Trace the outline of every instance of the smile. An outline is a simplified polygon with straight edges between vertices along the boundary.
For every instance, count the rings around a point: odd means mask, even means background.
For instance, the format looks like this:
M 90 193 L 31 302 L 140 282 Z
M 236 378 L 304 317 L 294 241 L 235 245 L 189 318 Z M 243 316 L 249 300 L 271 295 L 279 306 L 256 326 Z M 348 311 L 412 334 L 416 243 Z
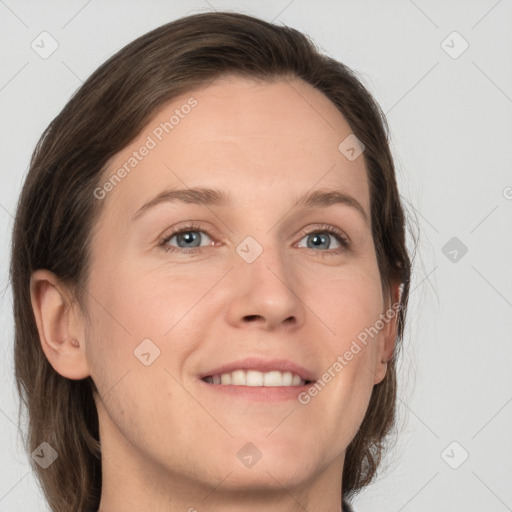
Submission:
M 275 387 L 302 386 L 310 382 L 303 379 L 297 374 L 287 371 L 271 370 L 273 371 L 263 372 L 255 370 L 250 370 L 238 369 L 231 372 L 213 375 L 204 377 L 202 380 L 210 384 L 255 387 Z

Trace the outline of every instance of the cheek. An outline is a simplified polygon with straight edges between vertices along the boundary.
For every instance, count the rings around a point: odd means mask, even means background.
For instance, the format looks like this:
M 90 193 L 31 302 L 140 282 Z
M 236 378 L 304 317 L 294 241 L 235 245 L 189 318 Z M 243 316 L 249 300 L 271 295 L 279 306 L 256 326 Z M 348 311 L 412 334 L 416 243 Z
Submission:
M 110 274 L 107 279 L 97 279 L 94 285 L 95 292 L 101 301 L 104 310 L 112 315 L 106 322 L 118 321 L 126 330 L 139 336 L 148 337 L 152 334 L 160 338 L 183 322 L 187 323 L 189 315 L 205 297 L 215 295 L 214 286 L 225 273 L 225 268 L 217 271 L 208 265 L 198 265 L 193 268 L 189 265 L 164 267 L 160 264 L 152 268 L 138 267 L 127 263 Z
M 383 311 L 383 301 L 380 278 L 376 267 L 357 268 L 353 267 L 342 273 L 337 278 L 328 280 L 323 287 L 317 287 L 311 290 L 312 304 L 321 304 L 322 308 L 319 314 L 325 325 L 331 332 L 332 336 L 325 336 L 331 347 L 335 347 L 338 351 L 347 349 L 353 339 L 361 338 L 375 325 Z
M 323 348 L 320 354 L 317 346 L 315 350 L 316 356 L 321 355 L 323 373 L 320 380 L 318 395 L 322 395 L 322 400 L 337 404 L 333 409 L 339 421 L 344 423 L 348 421 L 354 425 L 363 418 L 373 387 L 376 355 L 381 337 L 382 324 L 379 320 L 383 311 L 383 302 L 380 278 L 377 267 L 370 265 L 364 268 L 353 268 L 336 279 L 332 279 L 326 283 L 322 290 L 310 291 L 312 303 L 324 305 L 318 315 L 324 322 L 324 335 L 320 338 Z M 345 415 L 349 409 L 352 414 Z
M 216 317 L 215 292 L 210 291 L 222 275 L 209 270 L 191 275 L 175 269 L 168 273 L 137 269 L 119 265 L 108 272 L 94 272 L 90 284 L 90 299 L 91 322 L 88 335 L 88 354 L 93 380 L 105 383 L 102 388 L 107 389 L 127 372 L 131 372 L 130 380 L 142 370 L 146 373 L 140 378 L 145 382 L 152 382 L 153 389 L 164 389 L 155 380 L 154 367 L 161 373 L 163 368 L 169 369 L 181 381 L 182 362 L 200 346 L 201 342 L 208 337 L 208 332 Z M 136 392 L 144 404 L 144 385 Z M 143 363 L 144 357 L 151 362 L 147 367 Z M 146 397 L 153 392 L 148 388 Z

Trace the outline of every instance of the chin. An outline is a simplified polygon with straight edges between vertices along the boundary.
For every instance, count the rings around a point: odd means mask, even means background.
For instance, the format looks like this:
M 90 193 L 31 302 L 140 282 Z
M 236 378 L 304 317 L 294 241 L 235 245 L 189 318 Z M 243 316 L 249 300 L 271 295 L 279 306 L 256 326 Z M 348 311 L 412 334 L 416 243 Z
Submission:
M 232 457 L 226 457 L 221 453 L 218 457 L 226 462 L 221 471 L 223 479 L 229 472 L 233 472 L 228 479 L 233 486 L 246 487 L 256 490 L 259 486 L 266 489 L 273 488 L 282 491 L 282 487 L 299 485 L 312 477 L 320 468 L 324 459 L 321 455 L 322 451 L 318 443 L 307 442 L 299 433 L 292 437 L 288 434 L 277 430 L 268 436 L 268 432 L 257 435 L 253 432 L 248 440 L 238 438 L 230 441 L 231 449 L 226 448 L 226 453 L 231 453 Z
M 290 462 L 281 460 L 271 461 L 266 464 L 265 465 L 262 460 L 251 469 L 240 466 L 235 469 L 230 469 L 226 468 L 226 472 L 219 476 L 217 483 L 221 480 L 226 478 L 221 487 L 226 490 L 237 491 L 247 493 L 251 492 L 256 493 L 274 491 L 281 493 L 283 488 L 290 489 L 297 487 L 303 487 L 307 482 L 313 478 L 318 468 L 305 464 L 297 466 L 296 461 Z M 231 470 L 232 472 L 226 477 Z

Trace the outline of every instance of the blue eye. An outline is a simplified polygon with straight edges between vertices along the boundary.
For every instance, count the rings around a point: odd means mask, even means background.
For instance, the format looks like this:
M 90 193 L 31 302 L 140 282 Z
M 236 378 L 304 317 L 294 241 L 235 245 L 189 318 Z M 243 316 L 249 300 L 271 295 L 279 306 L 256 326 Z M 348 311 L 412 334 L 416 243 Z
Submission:
M 334 226 L 326 225 L 321 225 L 310 231 L 303 232 L 303 237 L 300 241 L 307 239 L 307 248 L 323 257 L 330 255 L 338 255 L 346 251 L 350 246 L 349 240 L 343 232 Z M 201 247 L 211 246 L 215 245 L 210 236 L 198 224 L 192 224 L 176 229 L 162 239 L 160 244 L 166 252 L 171 252 L 178 251 L 186 253 L 194 253 L 201 252 Z M 331 240 L 334 238 L 338 246 L 331 249 Z M 201 245 L 205 236 L 209 241 L 208 243 Z M 175 237 L 177 246 L 170 243 Z M 298 247 L 305 247 L 299 244 Z
M 340 253 L 339 249 L 348 249 L 348 242 L 344 235 L 335 228 L 329 227 L 328 228 L 320 229 L 310 232 L 301 240 L 308 239 L 307 244 L 307 248 L 314 249 L 318 248 L 331 249 L 331 239 L 334 238 L 339 246 L 332 249 Z
M 200 226 L 194 225 L 189 225 L 173 232 L 165 237 L 162 241 L 161 245 L 163 245 L 166 251 L 172 251 L 182 249 L 186 252 L 197 252 L 203 238 L 200 233 L 205 234 L 207 238 L 210 238 L 210 243 L 206 245 L 212 245 L 211 239 L 205 231 L 200 229 Z M 167 244 L 175 237 L 178 247 L 169 245 Z M 178 244 L 184 244 L 181 246 Z

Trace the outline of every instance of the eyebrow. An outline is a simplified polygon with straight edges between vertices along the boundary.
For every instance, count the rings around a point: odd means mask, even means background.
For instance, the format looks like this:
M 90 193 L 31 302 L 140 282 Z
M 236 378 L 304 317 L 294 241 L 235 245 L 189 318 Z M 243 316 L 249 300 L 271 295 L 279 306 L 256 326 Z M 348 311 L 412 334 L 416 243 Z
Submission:
M 234 204 L 233 198 L 230 194 L 222 190 L 199 187 L 194 188 L 180 189 L 172 189 L 164 190 L 136 211 L 132 218 L 133 221 L 149 210 L 162 203 L 177 202 L 209 206 L 224 206 Z M 314 208 L 325 208 L 337 204 L 343 204 L 352 207 L 360 213 L 366 223 L 369 224 L 368 216 L 362 205 L 353 197 L 345 193 L 339 191 L 326 189 L 318 189 L 311 192 L 307 192 L 299 196 L 294 203 L 293 208 L 297 207 Z

